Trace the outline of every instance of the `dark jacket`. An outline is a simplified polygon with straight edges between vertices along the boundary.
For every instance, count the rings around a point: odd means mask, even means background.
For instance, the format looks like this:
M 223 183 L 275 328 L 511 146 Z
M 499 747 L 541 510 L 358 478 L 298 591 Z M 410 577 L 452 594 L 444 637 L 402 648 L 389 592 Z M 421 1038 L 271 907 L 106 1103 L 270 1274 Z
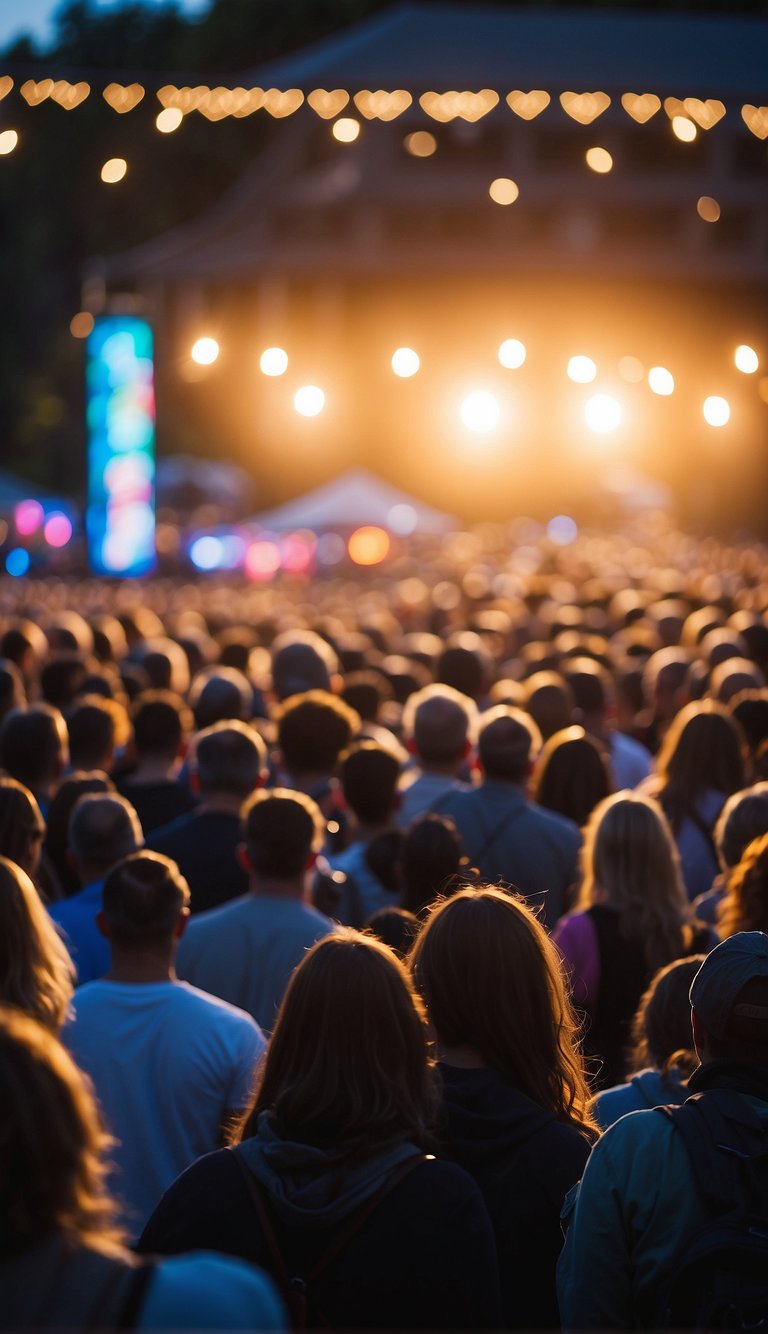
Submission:
M 441 1064 L 444 1091 L 442 1110 L 442 1152 L 473 1175 L 481 1190 L 494 1227 L 499 1258 L 505 1325 L 516 1329 L 557 1328 L 560 1324 L 555 1289 L 555 1266 L 563 1241 L 558 1217 L 567 1191 L 580 1179 L 591 1145 L 576 1127 L 559 1122 L 491 1069 L 465 1069 Z
M 440 1329 L 499 1328 L 502 1319 L 497 1259 L 491 1223 L 476 1184 L 459 1167 L 430 1158 L 411 1171 L 381 1201 L 310 1289 L 310 1313 L 320 1311 L 331 1328 L 374 1329 Z M 222 1150 L 204 1157 L 182 1174 L 162 1199 L 139 1242 L 140 1251 L 170 1254 L 204 1247 L 256 1262 L 272 1274 L 274 1269 L 256 1211 L 235 1155 L 241 1153 L 247 1164 L 249 1140 L 239 1150 Z M 304 1278 L 345 1226 L 338 1195 L 346 1193 L 352 1212 L 358 1207 L 364 1166 L 351 1190 L 336 1166 L 323 1169 L 323 1180 L 307 1182 L 307 1171 L 285 1171 L 277 1196 L 266 1193 L 270 1218 L 279 1250 L 290 1273 Z M 263 1186 L 269 1178 L 260 1170 L 254 1173 Z M 376 1176 L 368 1173 L 371 1189 L 377 1189 Z

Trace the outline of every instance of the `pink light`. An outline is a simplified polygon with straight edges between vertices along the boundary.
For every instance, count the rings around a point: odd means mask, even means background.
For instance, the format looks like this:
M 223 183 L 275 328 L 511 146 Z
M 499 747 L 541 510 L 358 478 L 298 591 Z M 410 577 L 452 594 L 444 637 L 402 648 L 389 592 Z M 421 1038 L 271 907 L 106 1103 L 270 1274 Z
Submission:
M 274 542 L 266 540 L 261 540 L 253 543 L 248 549 L 245 559 L 245 571 L 249 578 L 256 580 L 266 580 L 280 568 L 280 553 Z
M 44 536 L 46 541 L 51 547 L 60 548 L 68 544 L 72 536 L 72 524 L 65 514 L 53 511 L 46 521 L 44 527 Z
M 283 568 L 289 572 L 299 574 L 306 572 L 312 564 L 313 545 L 304 537 L 297 533 L 288 536 L 283 543 L 283 553 L 282 558 Z
M 23 500 L 16 506 L 14 514 L 16 529 L 21 536 L 27 537 L 35 533 L 40 527 L 44 518 L 44 512 L 42 506 L 36 499 Z

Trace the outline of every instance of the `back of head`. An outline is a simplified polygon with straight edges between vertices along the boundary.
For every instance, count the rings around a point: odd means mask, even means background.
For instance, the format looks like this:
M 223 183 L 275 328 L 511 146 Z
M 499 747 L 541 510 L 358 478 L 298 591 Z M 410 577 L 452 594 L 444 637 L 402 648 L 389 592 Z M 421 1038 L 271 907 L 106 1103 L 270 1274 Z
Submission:
M 179 754 L 182 744 L 192 729 L 192 716 L 181 697 L 168 690 L 147 690 L 141 692 L 134 701 L 131 712 L 134 734 L 134 744 L 139 760 L 151 757 L 172 758 Z
M 706 956 L 691 985 L 690 1002 L 696 1019 L 705 1031 L 708 1058 L 740 1061 L 749 1065 L 768 1066 L 768 937 L 763 931 L 741 931 L 727 938 Z
M 116 862 L 138 850 L 143 842 L 143 834 L 135 810 L 127 800 L 115 794 L 89 793 L 80 797 L 71 814 L 68 830 L 68 838 L 70 851 L 80 871 L 90 879 L 96 879 L 105 874 Z
M 691 702 L 681 710 L 670 726 L 658 758 L 658 766 L 665 803 L 668 795 L 681 803 L 694 801 L 697 795 L 711 788 L 727 795 L 742 787 L 744 771 L 741 736 L 738 728 L 723 706 L 712 701 Z
M 400 959 L 407 959 L 419 928 L 419 920 L 412 911 L 399 907 L 387 907 L 378 910 L 368 921 L 365 929 L 393 951 Z
M 732 868 L 728 876 L 726 894 L 718 908 L 718 925 L 721 937 L 726 938 L 739 932 L 768 931 L 768 833 L 763 833 L 747 845 L 737 865 Z
M 712 697 L 722 704 L 727 704 L 743 691 L 751 689 L 758 690 L 765 686 L 765 678 L 759 668 L 750 660 L 738 658 L 730 658 L 713 668 L 710 677 L 709 692 Z
M 541 736 L 535 723 L 526 713 L 513 707 L 500 705 L 481 715 L 478 739 L 478 755 L 486 778 L 522 784 L 525 780 L 541 748 Z
M 610 677 L 606 670 L 593 659 L 585 657 L 576 657 L 565 662 L 563 668 L 563 675 L 574 697 L 576 711 L 586 722 L 603 720 L 608 707 L 610 690 Z
M 540 671 L 533 674 L 525 683 L 525 692 L 524 705 L 538 727 L 545 742 L 554 734 L 568 727 L 571 721 L 575 703 L 573 693 L 567 682 L 559 673 L 552 671 Z
M 338 670 L 336 655 L 328 643 L 313 631 L 290 631 L 276 639 L 272 647 L 272 677 L 273 689 L 279 700 L 283 700 L 295 694 L 316 689 L 330 691 L 332 677 Z
M 0 856 L 0 1004 L 13 1006 L 31 1016 L 54 1032 L 58 1031 L 65 1018 L 72 993 L 73 969 L 70 958 L 47 913 L 32 882 L 23 870 L 7 858 Z
M 459 693 L 476 701 L 482 698 L 487 687 L 487 670 L 484 656 L 479 650 L 457 645 L 453 645 L 444 649 L 435 666 L 435 682 L 453 687 Z
M 721 866 L 725 869 L 736 867 L 747 846 L 754 840 L 768 832 L 768 782 L 760 782 L 750 787 L 734 793 L 726 801 L 721 811 L 714 829 L 714 838 Z
M 74 769 L 109 769 L 116 749 L 126 744 L 129 734 L 128 718 L 124 708 L 113 700 L 94 695 L 88 695 L 80 699 L 69 712 L 66 719 L 69 739 L 70 761 Z
M 107 1137 L 101 1129 L 95 1103 L 71 1057 L 52 1035 L 32 1019 L 11 1009 L 0 1010 L 0 1086 L 3 1090 L 3 1116 L 5 1131 L 0 1140 L 0 1258 L 21 1254 L 57 1231 L 63 1233 L 76 1245 L 82 1243 L 106 1250 L 120 1238 L 114 1223 L 114 1208 L 104 1188 Z
M 43 666 L 40 673 L 40 685 L 43 698 L 49 704 L 64 711 L 69 708 L 80 691 L 89 670 L 89 661 L 82 653 L 70 651 L 56 653 Z
M 425 766 L 455 764 L 463 758 L 473 738 L 477 717 L 477 710 L 473 699 L 445 684 L 433 684 L 411 695 L 404 708 L 403 727 L 406 738 L 412 741 L 421 761 Z
M 415 913 L 419 913 L 440 895 L 447 892 L 455 879 L 465 868 L 466 861 L 462 842 L 453 820 L 435 813 L 426 813 L 412 823 L 406 832 L 401 849 L 401 864 L 403 884 L 403 906 Z
M 80 888 L 80 880 L 69 862 L 67 854 L 69 849 L 69 821 L 75 806 L 81 797 L 88 793 L 115 793 L 116 789 L 110 778 L 101 771 L 76 771 L 63 780 L 57 789 L 48 809 L 45 843 L 45 854 L 52 864 L 64 897 L 68 897 Z
M 632 1068 L 638 1071 L 649 1066 L 665 1074 L 673 1064 L 686 1075 L 690 1074 L 698 1063 L 693 1050 L 689 994 L 692 982 L 705 957 L 702 953 L 672 962 L 658 971 L 641 999 L 632 1027 Z
M 169 948 L 181 913 L 189 904 L 189 889 L 175 862 L 166 857 L 147 851 L 140 851 L 118 862 L 107 875 L 103 890 L 103 912 L 111 944 L 127 951 Z
M 149 679 L 151 686 L 157 689 L 170 690 L 182 696 L 187 694 L 190 683 L 190 675 L 188 659 L 182 647 L 175 640 L 162 636 L 146 641 L 138 655 L 138 661 Z
M 288 772 L 294 777 L 304 774 L 331 774 L 336 767 L 340 755 L 350 744 L 360 725 L 359 715 L 338 697 L 325 690 L 312 690 L 304 693 L 292 695 L 279 708 L 276 715 L 278 745 Z
M 221 721 L 236 720 L 247 722 L 251 717 L 253 706 L 253 692 L 246 676 L 233 668 L 219 665 L 205 669 L 196 676 L 192 684 L 189 701 L 192 708 L 197 729 L 202 729 Z
M 729 702 L 729 712 L 736 721 L 746 739 L 750 753 L 753 757 L 760 747 L 768 738 L 768 689 L 749 689 L 738 692 Z
M 0 722 L 11 710 L 25 707 L 26 699 L 23 678 L 16 664 L 8 659 L 0 659 Z
M 372 938 L 346 929 L 317 942 L 295 971 L 282 1004 L 268 1051 L 254 1109 L 244 1123 L 243 1136 L 254 1135 L 259 1112 L 271 1112 L 279 1136 L 332 1149 L 340 1156 L 374 1154 L 387 1145 L 408 1141 L 423 1146 L 434 1109 L 434 1091 L 429 1064 L 423 1014 L 404 968 L 387 947 Z
M 341 778 L 345 801 L 362 824 L 379 825 L 386 823 L 393 813 L 401 767 L 399 758 L 383 746 L 371 741 L 362 741 L 351 748 L 341 766 Z
M 242 815 L 243 836 L 250 864 L 258 877 L 289 881 L 302 875 L 313 853 L 320 852 L 325 832 L 325 822 L 319 808 L 311 798 L 300 792 L 287 789 L 275 788 L 256 792 L 243 808 Z
M 6 716 L 0 729 L 0 765 L 12 776 L 34 791 L 39 791 L 58 778 L 66 765 L 68 752 L 66 724 L 59 710 L 47 704 L 36 704 L 24 709 L 14 710 Z
M 522 899 L 489 887 L 464 890 L 435 905 L 412 951 L 411 966 L 416 987 L 423 998 L 441 1049 L 469 1047 L 479 1054 L 481 1061 L 559 1119 L 588 1124 L 588 1095 L 581 1068 L 576 1039 L 577 1024 L 568 998 L 558 953 L 537 918 Z
M 533 785 L 533 797 L 537 803 L 576 822 L 580 826 L 585 825 L 595 806 L 610 794 L 613 785 L 607 761 L 598 744 L 577 725 L 552 735 L 545 745 L 539 759 Z
M 223 794 L 245 799 L 257 786 L 266 768 L 267 757 L 265 744 L 256 730 L 243 722 L 232 721 L 217 723 L 199 733 L 195 745 L 195 764 L 202 797 Z
M 13 778 L 0 776 L 0 854 L 27 870 L 32 845 L 40 842 L 45 834 L 45 825 L 36 799 L 25 786 Z

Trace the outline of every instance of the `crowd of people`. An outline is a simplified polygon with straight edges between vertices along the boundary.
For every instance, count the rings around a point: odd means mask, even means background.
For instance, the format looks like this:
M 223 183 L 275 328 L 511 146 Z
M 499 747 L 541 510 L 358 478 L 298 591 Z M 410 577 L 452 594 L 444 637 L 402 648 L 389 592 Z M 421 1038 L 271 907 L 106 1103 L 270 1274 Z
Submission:
M 0 1327 L 602 1329 L 695 1326 L 706 1282 L 689 1280 L 688 1252 L 712 1220 L 765 1217 L 768 1136 L 768 591 L 760 549 L 687 538 L 661 524 L 621 535 L 586 535 L 561 548 L 524 521 L 415 544 L 378 573 L 286 580 L 269 585 L 7 581 L 0 594 Z M 768 1318 L 768 1295 L 742 1255 L 738 1283 L 722 1280 L 731 1309 Z M 721 1275 L 725 1264 L 712 1246 L 707 1273 Z

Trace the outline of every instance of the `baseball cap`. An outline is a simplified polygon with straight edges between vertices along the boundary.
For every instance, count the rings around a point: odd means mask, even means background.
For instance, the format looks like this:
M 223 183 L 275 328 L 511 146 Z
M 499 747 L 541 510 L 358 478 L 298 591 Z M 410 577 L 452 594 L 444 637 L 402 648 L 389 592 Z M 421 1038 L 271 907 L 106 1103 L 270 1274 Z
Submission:
M 737 1004 L 737 998 L 746 984 L 756 978 L 768 978 L 768 934 L 758 931 L 736 933 L 716 946 L 703 962 L 692 982 L 689 994 L 691 1005 L 707 1031 L 715 1038 L 724 1038 L 731 1017 L 764 1021 L 768 1030 L 768 1007 Z

